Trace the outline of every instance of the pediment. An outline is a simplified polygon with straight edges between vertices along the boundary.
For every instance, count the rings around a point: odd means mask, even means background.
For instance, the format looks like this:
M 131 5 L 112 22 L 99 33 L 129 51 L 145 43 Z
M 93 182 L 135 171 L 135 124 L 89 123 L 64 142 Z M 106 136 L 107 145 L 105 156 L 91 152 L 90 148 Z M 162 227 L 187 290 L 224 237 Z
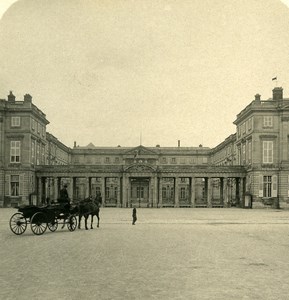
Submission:
M 126 155 L 133 155 L 134 157 L 139 156 L 153 155 L 157 155 L 157 153 L 156 152 L 149 149 L 141 145 L 140 146 L 133 148 L 124 153 Z

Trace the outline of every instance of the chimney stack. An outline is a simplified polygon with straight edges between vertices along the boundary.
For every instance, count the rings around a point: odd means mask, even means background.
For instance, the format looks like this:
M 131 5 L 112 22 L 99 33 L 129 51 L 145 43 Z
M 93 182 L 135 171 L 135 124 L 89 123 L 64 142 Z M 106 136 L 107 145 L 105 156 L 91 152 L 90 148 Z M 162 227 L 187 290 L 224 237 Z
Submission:
M 272 90 L 273 92 L 273 100 L 282 100 L 283 98 L 283 88 L 281 87 L 276 87 Z
M 32 100 L 32 96 L 29 94 L 25 94 L 24 97 L 24 102 L 30 102 L 31 104 Z
M 76 148 L 76 141 L 74 141 L 74 148 Z
M 16 98 L 13 94 L 11 90 L 10 93 L 8 96 L 8 102 L 15 102 L 15 98 Z
M 178 140 L 178 147 L 180 147 L 180 140 Z
M 261 101 L 261 95 L 260 94 L 256 94 L 255 97 L 255 101 Z

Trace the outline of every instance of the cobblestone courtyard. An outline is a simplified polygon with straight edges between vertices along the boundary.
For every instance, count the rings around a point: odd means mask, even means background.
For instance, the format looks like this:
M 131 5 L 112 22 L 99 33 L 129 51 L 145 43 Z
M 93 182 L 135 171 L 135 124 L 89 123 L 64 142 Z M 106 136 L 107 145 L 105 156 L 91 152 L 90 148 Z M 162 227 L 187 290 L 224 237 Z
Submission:
M 16 209 L 0 209 L 0 238 L 1 244 L 0 299 L 151 299 L 211 299 L 289 299 L 289 211 L 281 210 L 203 209 L 138 209 L 138 220 L 136 226 L 131 226 L 131 209 L 102 208 L 101 213 L 100 227 L 87 231 L 83 229 L 72 232 L 60 228 L 54 233 L 47 231 L 41 236 L 34 236 L 29 226 L 23 235 L 17 236 L 10 231 L 9 220 Z

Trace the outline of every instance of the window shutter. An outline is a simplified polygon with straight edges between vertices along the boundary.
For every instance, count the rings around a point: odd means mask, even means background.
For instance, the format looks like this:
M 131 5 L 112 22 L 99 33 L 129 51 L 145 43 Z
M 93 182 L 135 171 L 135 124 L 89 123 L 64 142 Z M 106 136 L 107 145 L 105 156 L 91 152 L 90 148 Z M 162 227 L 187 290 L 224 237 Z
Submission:
M 10 175 L 5 175 L 5 196 L 9 196 L 10 194 Z
M 259 175 L 259 197 L 263 197 L 263 175 Z
M 272 178 L 272 197 L 277 197 L 277 175 L 273 175 Z
M 22 196 L 24 191 L 24 174 L 20 174 L 19 179 L 20 183 L 19 181 L 19 195 Z

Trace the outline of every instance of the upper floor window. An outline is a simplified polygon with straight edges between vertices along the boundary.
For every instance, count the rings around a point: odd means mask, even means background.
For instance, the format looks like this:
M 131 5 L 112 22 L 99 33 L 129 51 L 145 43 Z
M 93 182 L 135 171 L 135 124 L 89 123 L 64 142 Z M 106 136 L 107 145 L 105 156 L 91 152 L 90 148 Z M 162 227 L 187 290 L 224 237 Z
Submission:
M 10 162 L 14 163 L 17 162 L 17 163 L 20 162 L 20 141 L 11 141 L 10 144 Z
M 41 124 L 37 122 L 37 133 L 40 133 L 40 130 Z
M 172 157 L 174 158 L 171 158 L 171 163 L 175 164 L 176 162 L 176 158 Z
M 252 142 L 250 141 L 248 141 L 248 162 L 251 163 L 252 159 Z
M 263 163 L 273 163 L 273 141 L 263 141 Z
M 31 145 L 31 160 L 32 164 L 35 164 L 35 142 L 36 141 L 32 140 Z
M 105 163 L 110 163 L 110 158 L 108 157 L 105 158 Z
M 115 163 L 119 163 L 120 162 L 119 157 L 115 157 Z
M 167 158 L 166 157 L 162 157 L 161 162 L 164 164 L 168 163 L 167 162 Z
M 248 131 L 252 130 L 252 117 L 248 119 Z
M 263 127 L 273 127 L 273 117 L 271 116 L 264 116 L 263 121 Z
M 11 127 L 20 127 L 20 117 L 18 116 L 16 117 L 12 117 L 11 120 Z

